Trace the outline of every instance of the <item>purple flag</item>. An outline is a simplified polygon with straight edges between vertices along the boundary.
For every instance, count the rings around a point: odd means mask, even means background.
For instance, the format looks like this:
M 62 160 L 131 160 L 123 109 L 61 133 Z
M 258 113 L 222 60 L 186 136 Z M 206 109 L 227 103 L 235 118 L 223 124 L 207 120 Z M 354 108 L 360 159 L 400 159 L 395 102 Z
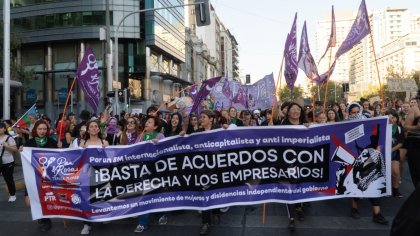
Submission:
M 233 99 L 233 103 L 241 104 L 243 107 L 247 108 L 248 94 L 248 90 L 246 86 L 245 85 L 241 85 L 238 90 L 238 91 L 237 95 Z
M 76 73 L 79 86 L 83 89 L 85 96 L 86 100 L 93 110 L 94 113 L 96 113 L 98 105 L 99 99 L 99 75 L 97 61 L 92 49 L 89 45 L 86 49 L 83 59 L 80 63 Z
M 314 82 L 317 84 L 321 84 L 327 81 L 328 77 L 328 73 L 331 78 L 331 76 L 335 68 L 336 60 L 335 60 L 333 64 L 331 66 L 329 70 L 329 71 L 326 72 L 321 75 L 320 75 L 315 78 L 314 77 Z
M 307 77 L 311 79 L 315 78 L 319 76 L 318 72 L 317 67 L 313 58 L 310 51 L 308 39 L 307 35 L 306 22 L 305 20 L 304 25 L 302 31 L 300 45 L 299 54 L 298 67 L 302 69 L 305 73 Z
M 207 96 L 212 90 L 215 85 L 221 78 L 222 77 L 214 77 L 203 82 L 199 91 L 196 95 L 194 99 L 194 103 L 192 108 L 191 111 L 196 113 L 198 115 L 201 111 L 201 107 L 200 105 L 201 103 Z
M 267 75 L 253 84 L 247 86 L 248 90 L 248 109 L 252 110 L 259 109 L 268 109 L 272 107 L 272 104 L 274 97 L 273 95 L 275 90 L 275 84 L 273 74 L 272 73 L 268 75 Z
M 189 94 L 192 99 L 193 100 L 194 100 L 197 94 L 197 86 L 195 83 L 194 86 L 193 84 L 189 90 Z
M 229 82 L 227 78 L 225 78 L 225 80 L 223 84 L 222 91 L 225 96 L 230 99 L 230 98 L 232 95 Z
M 329 48 L 331 47 L 335 47 L 336 45 L 336 28 L 335 19 L 334 6 L 332 6 L 332 12 L 331 27 L 331 31 L 329 40 L 326 51 L 324 53 L 319 60 L 318 64 L 326 54 L 327 53 Z
M 286 82 L 288 86 L 292 91 L 298 74 L 297 59 L 297 47 L 296 28 L 297 14 L 296 12 L 293 24 L 290 32 L 287 37 L 287 39 L 285 45 L 284 53 L 285 59 L 285 69 L 284 74 Z
M 349 33 L 344 41 L 340 47 L 337 51 L 335 57 L 338 58 L 343 54 L 347 52 L 353 47 L 357 44 L 367 35 L 371 32 L 369 20 L 366 7 L 365 0 L 362 0 L 357 16 L 353 24 Z

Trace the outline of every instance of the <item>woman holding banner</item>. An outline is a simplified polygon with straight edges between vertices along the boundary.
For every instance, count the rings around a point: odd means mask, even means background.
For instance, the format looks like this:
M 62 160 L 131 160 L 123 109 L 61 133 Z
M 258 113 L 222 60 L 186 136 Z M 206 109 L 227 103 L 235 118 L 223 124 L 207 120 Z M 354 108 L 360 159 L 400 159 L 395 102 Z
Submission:
M 138 137 L 136 142 L 149 141 L 151 141 L 155 143 L 159 140 L 160 140 L 166 137 L 163 134 L 159 132 L 162 128 L 162 123 L 160 118 L 156 116 L 148 116 L 145 124 L 143 133 Z M 144 232 L 147 229 L 149 228 L 150 218 L 150 214 L 143 214 L 138 217 L 138 224 L 133 232 L 138 233 Z M 167 223 L 167 216 L 163 213 L 158 213 L 159 218 L 157 222 L 161 225 L 163 225 Z M 128 118 L 127 121 L 128 121 L 132 118 Z
M 100 129 L 100 125 L 98 120 L 91 120 L 86 123 L 87 130 L 85 135 L 85 139 L 81 141 L 80 146 L 82 148 L 92 147 L 101 148 L 109 146 L 109 142 L 103 139 L 104 135 L 101 133 Z M 84 221 L 84 225 L 81 231 L 81 235 L 86 235 L 90 233 L 91 227 L 91 223 L 86 221 Z
M 24 145 L 25 147 L 48 148 L 58 148 L 57 143 L 57 141 L 56 141 L 49 136 L 50 134 L 50 128 L 46 121 L 42 119 L 39 120 L 35 122 L 32 130 L 31 135 L 32 138 L 27 141 Z M 51 220 L 48 218 L 38 219 L 38 224 L 40 225 L 41 231 L 45 232 L 51 229 Z M 27 190 L 25 190 L 25 201 L 29 207 L 30 203 Z M 20 151 L 24 150 L 21 147 Z
M 370 204 L 371 202 L 373 215 L 372 221 L 379 224 L 385 225 L 389 224 L 386 218 L 381 214 L 381 210 L 380 207 L 381 203 L 380 198 L 369 198 Z M 363 112 L 363 108 L 359 103 L 355 102 L 349 104 L 347 109 L 348 115 L 348 120 L 355 120 L 364 119 L 368 118 L 361 112 Z M 359 198 L 352 198 L 350 199 L 351 205 L 351 210 L 350 214 L 352 218 L 356 219 L 360 219 L 360 215 L 358 209 L 358 204 Z
M 294 102 L 292 102 L 287 106 L 287 110 L 285 114 L 285 118 L 281 121 L 280 125 L 304 125 L 308 127 L 309 125 L 306 119 L 305 113 L 303 112 L 303 108 L 298 104 Z M 302 203 L 298 203 L 294 204 L 286 204 L 289 218 L 289 225 L 288 227 L 291 232 L 295 231 L 296 227 L 295 221 L 296 215 L 298 220 L 303 221 L 305 217 L 304 216 L 303 207 Z

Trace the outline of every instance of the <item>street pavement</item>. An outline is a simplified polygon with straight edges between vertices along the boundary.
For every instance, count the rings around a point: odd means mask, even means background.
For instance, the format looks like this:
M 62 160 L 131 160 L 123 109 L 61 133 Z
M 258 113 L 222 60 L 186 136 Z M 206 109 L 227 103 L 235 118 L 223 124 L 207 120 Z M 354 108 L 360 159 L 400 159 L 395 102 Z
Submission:
M 401 205 L 414 189 L 408 173 L 408 167 L 406 166 L 400 190 L 405 197 L 401 198 L 386 197 L 382 201 L 382 213 L 389 220 L 390 224 L 385 226 L 373 223 L 370 203 L 366 200 L 359 201 L 359 210 L 362 218 L 357 220 L 350 218 L 350 204 L 348 199 L 329 200 L 312 202 L 310 206 L 305 208 L 305 221 L 297 221 L 297 229 L 293 234 L 287 229 L 288 223 L 286 208 L 284 204 L 266 204 L 266 220 L 264 225 L 262 221 L 262 205 L 248 206 L 239 206 L 231 207 L 228 212 L 223 214 L 219 225 L 211 227 L 210 236 L 276 236 L 283 235 L 306 236 L 332 236 L 336 235 L 343 236 L 382 236 L 389 235 L 391 223 Z M 73 220 L 52 219 L 52 229 L 47 232 L 41 232 L 36 221 L 32 221 L 30 210 L 24 203 L 24 189 L 20 189 L 17 194 L 17 201 L 13 203 L 7 203 L 8 195 L 3 178 L 0 178 L 0 236 L 74 235 L 79 235 L 83 225 L 82 222 Z M 147 236 L 163 236 L 170 235 L 183 236 L 198 235 L 201 224 L 201 218 L 197 211 L 178 211 L 168 213 L 168 224 L 159 226 L 156 219 L 152 217 L 150 229 L 140 234 Z M 136 228 L 137 219 L 129 218 L 128 219 L 113 221 L 108 224 L 93 223 L 91 234 L 104 236 L 113 235 L 137 235 L 132 231 Z M 15 170 L 15 182 L 23 182 L 22 166 L 17 166 Z

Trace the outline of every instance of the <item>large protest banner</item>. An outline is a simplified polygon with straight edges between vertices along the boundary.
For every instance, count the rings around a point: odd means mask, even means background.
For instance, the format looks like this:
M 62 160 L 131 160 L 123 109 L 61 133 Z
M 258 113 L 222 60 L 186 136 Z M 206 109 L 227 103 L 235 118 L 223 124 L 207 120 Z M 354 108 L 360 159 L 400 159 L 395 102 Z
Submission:
M 314 125 L 308 128 L 303 126 L 285 126 L 221 129 L 180 137 L 171 137 L 155 143 L 147 142 L 129 146 L 80 149 L 52 149 L 24 148 L 22 153 L 25 180 L 31 201 L 32 218 L 54 217 L 80 219 L 91 221 L 103 221 L 128 217 L 150 212 L 167 211 L 181 209 L 207 209 L 235 205 L 243 205 L 270 202 L 289 203 L 348 197 L 377 197 L 389 195 L 391 191 L 390 181 L 391 131 L 387 116 L 365 120 L 344 122 L 327 125 Z

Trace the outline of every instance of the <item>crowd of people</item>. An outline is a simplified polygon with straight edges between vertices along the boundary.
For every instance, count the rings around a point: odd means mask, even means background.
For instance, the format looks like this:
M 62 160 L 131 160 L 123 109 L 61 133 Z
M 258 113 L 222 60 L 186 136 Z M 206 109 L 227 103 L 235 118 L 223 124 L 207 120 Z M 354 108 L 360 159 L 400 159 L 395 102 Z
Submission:
M 233 126 L 303 125 L 308 126 L 312 123 L 331 123 L 357 119 L 368 119 L 372 117 L 388 115 L 390 124 L 392 124 L 392 197 L 402 197 L 399 188 L 403 166 L 403 162 L 407 159 L 409 163 L 410 172 L 414 186 L 417 186 L 420 180 L 420 159 L 416 158 L 420 150 L 420 111 L 419 106 L 420 96 L 405 102 L 401 100 L 386 102 L 384 108 L 380 102 L 371 105 L 367 99 L 348 104 L 344 103 L 337 103 L 331 104 L 324 110 L 320 101 L 314 103 L 314 107 L 292 102 L 285 102 L 274 109 L 258 110 L 245 110 L 238 112 L 235 107 L 218 111 L 212 110 L 204 110 L 199 114 L 192 113 L 187 115 L 184 110 L 171 113 L 161 113 L 156 105 L 148 108 L 146 114 L 130 114 L 124 111 L 118 116 L 110 116 L 108 109 L 96 116 L 85 110 L 81 112 L 78 118 L 72 112 L 66 115 L 60 114 L 58 121 L 53 124 L 49 118 L 43 115 L 38 119 L 33 113 L 29 117 L 31 124 L 28 130 L 13 126 L 15 120 L 5 120 L 0 123 L 0 142 L 2 146 L 1 155 L 1 173 L 7 184 L 10 196 L 8 201 L 13 203 L 16 199 L 16 190 L 13 177 L 15 163 L 12 153 L 17 153 L 22 147 L 63 148 L 74 147 L 72 148 L 103 147 L 115 145 L 127 145 L 150 140 L 154 142 L 171 136 L 188 134 Z M 211 225 L 216 224 L 220 221 L 220 214 L 228 209 L 214 209 L 201 212 L 202 224 L 200 235 L 208 235 Z M 295 220 L 305 220 L 304 207 L 310 203 L 287 204 L 289 219 L 289 229 L 294 231 L 296 227 Z M 370 199 L 372 206 L 373 222 L 381 224 L 389 224 L 386 218 L 380 212 L 380 198 Z M 150 214 L 139 215 L 134 232 L 141 233 L 149 228 Z M 360 218 L 358 207 L 358 199 L 350 199 L 350 216 L 356 219 Z M 46 218 L 38 221 L 42 231 L 48 231 L 51 227 L 51 221 Z M 169 220 L 166 213 L 156 214 L 159 224 L 165 224 Z M 84 222 L 81 234 L 89 234 L 92 226 L 89 222 Z

